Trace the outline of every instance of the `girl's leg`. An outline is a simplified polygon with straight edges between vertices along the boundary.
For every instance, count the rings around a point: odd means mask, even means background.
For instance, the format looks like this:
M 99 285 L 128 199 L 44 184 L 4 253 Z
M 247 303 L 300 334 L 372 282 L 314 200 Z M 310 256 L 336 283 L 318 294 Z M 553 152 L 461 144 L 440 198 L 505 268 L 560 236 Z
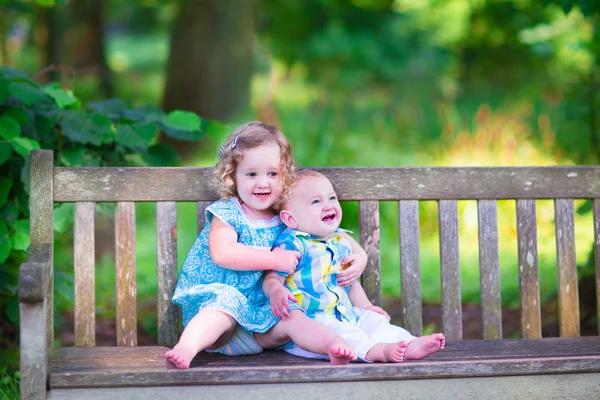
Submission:
M 213 309 L 202 309 L 186 326 L 178 342 L 172 350 L 166 352 L 165 359 L 167 368 L 187 369 L 195 356 L 201 351 L 210 347 L 218 348 L 227 342 L 233 332 L 236 325 L 236 320 L 226 313 Z
M 347 364 L 352 360 L 356 359 L 356 354 L 343 338 L 330 328 L 316 321 L 309 318 L 300 310 L 291 310 L 289 318 L 283 319 L 276 324 L 272 329 L 265 333 L 255 335 L 257 341 L 263 348 L 273 348 L 281 346 L 292 340 L 300 347 L 311 352 L 321 354 L 328 355 L 333 365 L 343 365 Z

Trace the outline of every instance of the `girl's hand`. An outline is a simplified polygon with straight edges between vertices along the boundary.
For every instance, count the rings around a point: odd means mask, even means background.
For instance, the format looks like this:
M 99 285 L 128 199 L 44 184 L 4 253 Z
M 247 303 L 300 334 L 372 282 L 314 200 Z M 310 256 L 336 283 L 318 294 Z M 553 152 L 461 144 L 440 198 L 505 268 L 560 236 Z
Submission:
M 271 267 L 269 269 L 276 271 L 282 272 L 290 275 L 294 272 L 297 265 L 301 257 L 301 253 L 297 251 L 289 250 L 285 250 L 280 248 L 276 248 L 271 251 L 272 259 Z
M 297 300 L 288 289 L 283 286 L 280 286 L 273 290 L 271 294 L 270 301 L 273 313 L 277 317 L 281 317 L 279 318 L 285 319 L 289 317 L 288 308 L 288 300 L 295 302 L 297 302 Z
M 369 310 L 384 316 L 388 319 L 388 322 L 391 319 L 389 315 L 386 311 L 379 307 L 375 306 L 369 306 L 371 307 L 366 307 L 363 309 L 368 310 Z
M 337 281 L 340 286 L 350 286 L 358 281 L 366 266 L 367 262 L 367 257 L 366 253 L 352 253 L 344 258 L 340 263 L 346 268 L 337 274 Z M 349 266 L 345 265 L 349 264 Z

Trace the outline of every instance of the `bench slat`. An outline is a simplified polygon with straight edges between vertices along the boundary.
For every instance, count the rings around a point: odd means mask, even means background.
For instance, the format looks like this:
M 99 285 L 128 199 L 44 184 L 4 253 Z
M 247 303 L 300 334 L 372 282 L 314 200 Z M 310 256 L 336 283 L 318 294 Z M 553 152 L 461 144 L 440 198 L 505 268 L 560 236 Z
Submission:
M 502 339 L 502 316 L 500 282 L 499 251 L 498 246 L 497 205 L 495 200 L 478 200 L 479 249 L 480 269 L 480 293 L 482 313 L 482 317 L 483 339 Z
M 574 207 L 573 200 L 563 199 L 557 199 L 555 202 L 555 223 L 557 254 L 558 280 L 559 292 L 559 327 L 561 336 L 580 336 L 579 302 L 578 295 L 578 281 L 575 248 L 574 221 Z
M 420 249 L 419 218 L 418 201 L 414 200 L 399 201 L 399 233 L 400 247 L 401 293 L 402 305 L 403 327 L 416 336 L 422 336 L 422 312 L 421 289 L 420 266 Z
M 540 299 L 538 269 L 537 237 L 536 208 L 535 200 L 516 200 L 517 212 L 517 228 L 519 275 L 519 284 L 521 308 L 521 326 L 523 338 L 541 338 Z
M 197 203 L 197 233 L 199 234 L 202 230 L 204 227 L 206 219 L 205 212 L 206 208 L 213 202 L 209 201 L 200 201 L 198 202 Z
M 372 303 L 377 306 L 382 306 L 380 262 L 380 239 L 379 216 L 379 205 L 377 201 L 359 201 L 360 244 L 366 252 L 368 257 L 368 262 L 362 277 L 362 284 L 367 296 Z
M 116 313 L 117 341 L 118 346 L 137 346 L 137 321 L 136 298 L 136 265 L 135 242 L 135 204 L 131 202 L 117 202 L 116 221 L 115 249 L 116 251 L 116 285 L 117 307 Z
M 462 328 L 462 315 L 461 292 L 459 247 L 458 226 L 458 205 L 456 200 L 442 200 L 438 202 L 439 226 L 440 254 L 441 280 L 441 298 L 442 328 L 446 337 L 451 340 L 461 340 L 463 335 Z
M 376 168 L 372 167 L 314 168 L 330 178 L 340 200 L 415 200 L 463 199 L 600 198 L 600 166 L 558 166 L 553 167 L 446 167 L 426 168 L 404 167 Z M 54 200 L 58 202 L 93 201 L 215 201 L 218 196 L 211 184 L 212 178 L 212 168 L 125 168 L 104 167 L 100 168 L 54 168 Z
M 594 246 L 596 286 L 597 310 L 597 320 L 598 328 L 597 333 L 600 334 L 600 199 L 593 199 L 593 209 L 594 231 Z
M 176 214 L 176 202 L 158 202 L 156 206 L 157 234 L 157 311 L 158 333 L 158 345 L 173 346 L 177 343 L 178 333 L 178 312 L 177 308 L 171 301 L 172 296 L 176 285 L 178 275 L 177 260 L 177 237 Z
M 76 203 L 75 233 L 74 236 L 74 299 L 75 303 L 74 314 L 75 345 L 85 347 L 95 346 L 95 235 L 94 231 L 95 227 L 95 203 L 89 202 Z

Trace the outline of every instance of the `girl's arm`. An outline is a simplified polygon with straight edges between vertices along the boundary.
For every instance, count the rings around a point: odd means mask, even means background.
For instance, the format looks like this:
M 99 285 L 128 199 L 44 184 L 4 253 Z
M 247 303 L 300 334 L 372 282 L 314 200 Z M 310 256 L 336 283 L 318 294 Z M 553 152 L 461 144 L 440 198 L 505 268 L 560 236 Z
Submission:
M 351 264 L 337 275 L 337 281 L 340 286 L 349 286 L 357 282 L 366 267 L 367 261 L 367 254 L 363 248 L 348 234 L 342 231 L 341 233 L 350 243 L 352 247 L 352 253 L 342 260 L 342 264 Z
M 370 310 L 384 316 L 390 321 L 390 316 L 381 308 L 373 305 L 367 296 L 362 286 L 358 281 L 350 288 L 348 295 L 353 305 L 361 309 Z
M 265 295 L 269 298 L 273 313 L 276 316 L 284 319 L 289 317 L 288 308 L 288 299 L 297 302 L 297 300 L 287 288 L 283 285 L 285 278 L 272 271 L 269 271 L 266 276 L 262 286 Z
M 237 242 L 238 236 L 235 230 L 225 224 L 217 218 L 213 218 L 210 228 L 209 241 L 209 247 L 211 258 L 216 264 L 225 268 L 242 271 L 261 270 L 272 270 L 284 272 L 289 274 L 293 273 L 300 257 L 300 253 L 296 251 L 285 250 L 277 248 L 272 251 L 264 249 L 255 248 Z

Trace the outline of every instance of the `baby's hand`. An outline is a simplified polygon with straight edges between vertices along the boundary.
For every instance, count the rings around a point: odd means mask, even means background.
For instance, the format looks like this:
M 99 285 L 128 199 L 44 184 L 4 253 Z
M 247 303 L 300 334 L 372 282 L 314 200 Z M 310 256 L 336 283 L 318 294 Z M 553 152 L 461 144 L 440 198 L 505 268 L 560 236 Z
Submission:
M 364 308 L 365 310 L 369 310 L 382 315 L 386 317 L 388 320 L 389 321 L 391 319 L 389 315 L 386 311 L 379 307 L 375 306 L 372 306 Z
M 352 253 L 344 258 L 341 262 L 342 266 L 345 266 L 344 270 L 337 274 L 337 281 L 340 286 L 349 286 L 355 283 L 361 275 L 364 270 L 366 266 L 367 260 L 366 254 L 362 253 Z
M 294 272 L 299 260 L 301 257 L 301 253 L 297 251 L 286 250 L 279 248 L 275 248 L 271 253 L 273 257 L 272 265 L 270 269 L 290 274 Z
M 297 300 L 288 289 L 283 286 L 276 288 L 271 294 L 270 302 L 274 316 L 284 319 L 289 318 L 288 307 L 288 300 L 292 300 L 293 302 L 297 302 Z

